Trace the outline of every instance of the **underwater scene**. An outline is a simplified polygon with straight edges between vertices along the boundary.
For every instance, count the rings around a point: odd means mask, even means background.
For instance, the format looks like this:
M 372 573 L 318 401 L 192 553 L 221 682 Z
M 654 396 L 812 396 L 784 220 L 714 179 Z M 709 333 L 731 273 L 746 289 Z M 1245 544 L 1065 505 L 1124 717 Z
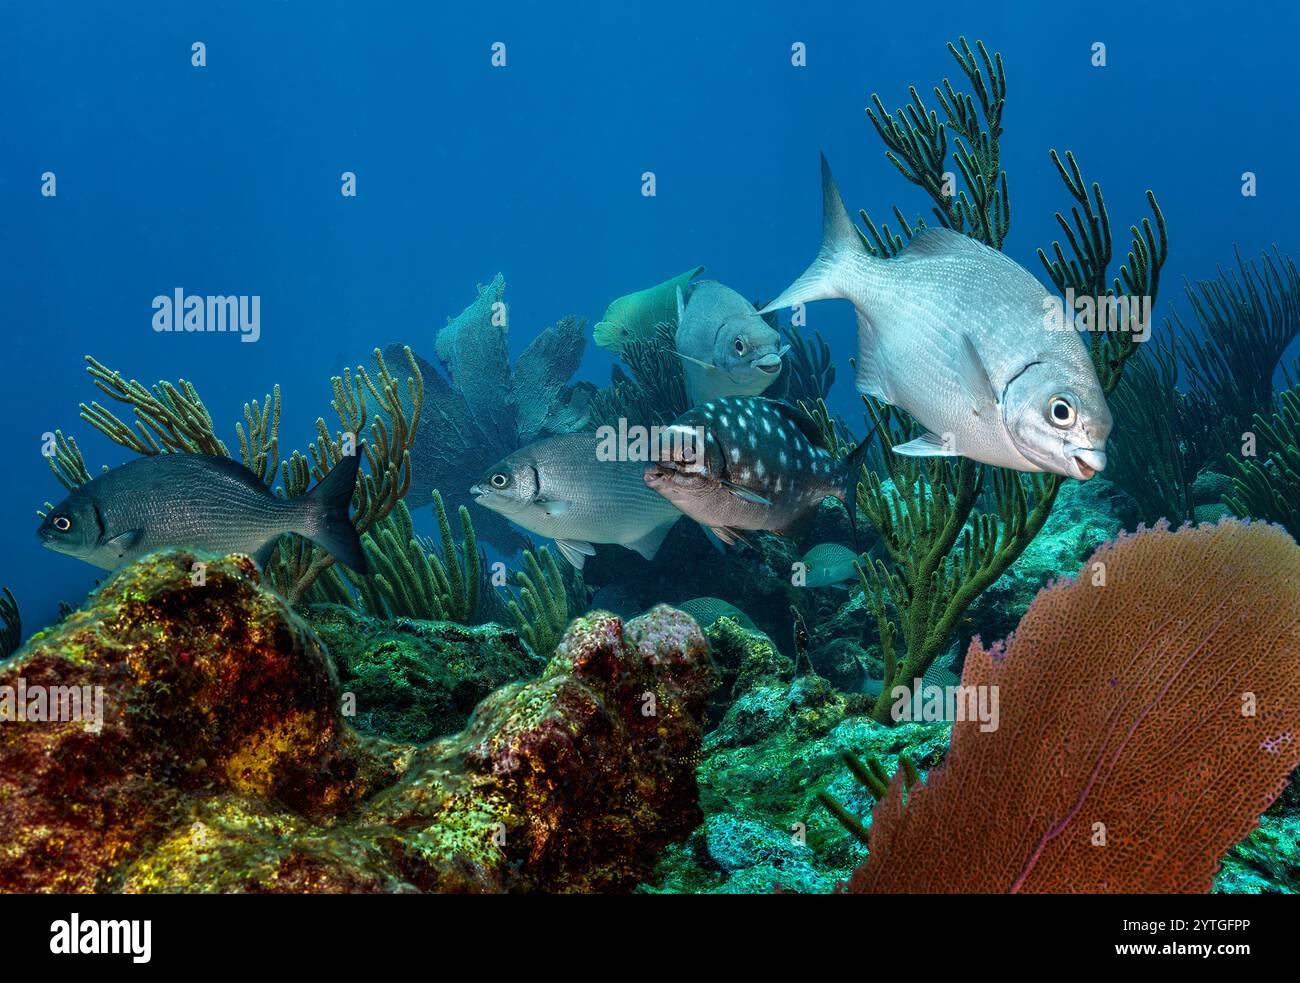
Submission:
M 640 6 L 294 2 L 11 5 L 4 14 L 1 286 L 8 325 L 0 655 L 0 892 L 8 894 L 362 893 L 801 894 L 1293 894 L 1300 883 L 1300 222 L 1290 71 L 1298 8 L 1161 2 L 1117 7 L 731 3 Z M 74 916 L 50 951 L 92 952 Z

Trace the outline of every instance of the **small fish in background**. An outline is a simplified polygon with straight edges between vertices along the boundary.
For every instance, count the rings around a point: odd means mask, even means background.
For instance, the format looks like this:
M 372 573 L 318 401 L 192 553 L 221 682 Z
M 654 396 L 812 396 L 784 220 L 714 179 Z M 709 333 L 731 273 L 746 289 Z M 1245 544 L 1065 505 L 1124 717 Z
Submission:
M 1087 348 L 1072 325 L 1049 328 L 1049 313 L 1060 304 L 1031 273 L 1002 253 L 950 229 L 922 230 L 895 258 L 881 259 L 868 253 L 849 218 L 823 155 L 823 240 L 817 259 L 764 312 L 821 299 L 840 298 L 852 301 L 858 314 L 857 391 L 905 409 L 929 432 L 893 449 L 908 456 L 958 456 L 1026 472 L 1049 472 L 1085 480 L 1106 468 L 1105 444 L 1113 423 Z
M 669 605 L 687 614 L 699 625 L 702 630 L 706 631 L 721 617 L 730 617 L 743 627 L 752 630 L 756 628 L 755 624 L 743 611 L 726 601 L 719 598 L 706 596 L 696 598 Z
M 781 372 L 783 356 L 790 346 L 782 346 L 779 333 L 763 318 L 746 298 L 717 281 L 705 281 L 677 290 L 677 317 L 676 349 L 683 362 L 687 390 L 693 404 L 698 405 L 723 396 L 759 395 L 769 388 Z
M 603 543 L 623 545 L 651 561 L 681 511 L 647 488 L 642 478 L 643 461 L 600 460 L 597 451 L 603 439 L 592 431 L 554 436 L 532 443 L 495 464 L 470 491 L 477 502 L 531 532 L 552 539 L 563 556 L 578 570 L 595 551 L 593 544 Z
M 704 266 L 699 266 L 659 284 L 618 298 L 609 304 L 602 320 L 594 326 L 593 337 L 597 344 L 614 354 L 620 354 L 628 341 L 652 339 L 659 324 L 673 321 L 677 312 L 677 292 L 679 288 L 685 288 L 704 271 Z
M 598 589 L 590 601 L 590 609 L 608 611 L 627 621 L 643 612 L 643 606 L 628 588 L 622 585 L 610 584 Z
M 75 490 L 47 515 L 37 532 L 45 547 L 109 571 L 150 552 L 167 547 L 192 548 L 220 554 L 239 553 L 250 555 L 263 568 L 281 534 L 295 533 L 312 541 L 358 573 L 367 573 L 367 562 L 349 512 L 360 463 L 360 451 L 345 458 L 310 491 L 294 499 L 279 498 L 250 470 L 229 458 L 188 453 L 165 453 L 134 460 L 104 473 Z
M 829 452 L 814 422 L 797 409 L 776 401 L 753 396 L 720 398 L 690 410 L 662 432 L 658 460 L 644 469 L 644 483 L 725 542 L 734 543 L 746 529 L 786 532 L 830 496 L 849 503 L 870 441 L 863 441 L 847 458 L 838 459 Z
M 818 588 L 854 582 L 859 578 L 854 566 L 855 562 L 864 562 L 860 553 L 838 543 L 823 543 L 814 546 L 806 552 L 800 561 L 804 567 L 804 576 L 794 585 L 807 588 Z

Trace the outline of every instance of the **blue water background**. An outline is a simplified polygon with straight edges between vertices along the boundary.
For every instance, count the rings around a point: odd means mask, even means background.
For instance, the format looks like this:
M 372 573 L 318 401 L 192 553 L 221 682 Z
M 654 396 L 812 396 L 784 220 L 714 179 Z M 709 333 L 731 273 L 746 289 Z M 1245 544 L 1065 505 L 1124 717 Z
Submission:
M 1248 256 L 1272 245 L 1294 253 L 1300 210 L 1294 191 L 1295 107 L 1290 95 L 1300 14 L 1294 4 L 1060 4 L 671 3 L 667 4 L 4 3 L 0 33 L 0 292 L 6 347 L 3 395 L 10 454 L 0 484 L 4 536 L 0 580 L 18 593 L 29 632 L 52 618 L 58 599 L 78 601 L 100 572 L 38 546 L 35 509 L 63 494 L 40 455 L 41 435 L 58 427 L 78 437 L 93 470 L 129 457 L 78 420 L 77 403 L 98 396 L 83 368 L 87 352 L 140 381 L 184 378 L 196 384 L 231 448 L 242 402 L 283 386 L 282 450 L 306 447 L 319 414 L 333 426 L 328 375 L 386 342 L 404 341 L 431 358 L 435 332 L 498 271 L 505 273 L 514 354 L 540 329 L 573 312 L 594 323 L 612 298 L 703 263 L 711 275 L 756 298 L 780 291 L 814 254 L 820 230 L 817 150 L 826 150 L 848 204 L 884 219 L 895 202 L 913 216 L 929 204 L 887 161 L 863 111 L 874 91 L 893 109 L 956 72 L 944 42 L 964 34 L 1004 53 L 1009 81 L 1002 160 L 1010 176 L 1014 222 L 1006 250 L 1042 278 L 1034 249 L 1059 237 L 1052 213 L 1069 202 L 1046 151 L 1074 149 L 1089 179 L 1102 182 L 1117 235 L 1147 214 L 1143 192 L 1155 189 L 1168 221 L 1172 246 L 1157 314 L 1181 296 L 1181 277 L 1208 277 L 1239 248 Z M 176 289 L 262 296 L 262 340 L 244 345 L 232 336 L 153 333 L 151 300 Z M 851 307 L 830 301 L 810 307 L 810 324 L 830 337 L 840 369 L 836 408 L 853 411 Z M 590 345 L 582 375 L 605 383 L 611 359 Z M 358 174 L 358 197 L 339 195 L 341 172 Z M 40 196 L 42 172 L 56 172 L 58 197 Z M 1241 196 L 1242 172 L 1258 174 L 1258 197 Z M 207 68 L 190 66 L 192 42 L 207 44 Z M 807 67 L 791 66 L 791 43 L 807 44 Z M 642 172 L 656 173 L 657 196 L 641 196 Z M 1090 64 L 1094 41 L 1107 44 L 1107 67 Z M 495 41 L 506 43 L 507 67 L 489 64 Z

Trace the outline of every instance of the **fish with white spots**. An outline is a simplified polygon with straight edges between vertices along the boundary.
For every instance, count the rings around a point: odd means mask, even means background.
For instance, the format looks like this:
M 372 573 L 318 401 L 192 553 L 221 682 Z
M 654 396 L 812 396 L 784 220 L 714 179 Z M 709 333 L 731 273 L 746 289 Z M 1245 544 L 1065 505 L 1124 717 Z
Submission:
M 816 424 L 796 407 L 761 397 L 725 397 L 705 403 L 685 413 L 663 432 L 657 461 L 645 468 L 644 482 L 686 514 L 714 532 L 724 543 L 736 542 L 745 530 L 787 531 L 828 496 L 848 503 L 852 517 L 852 494 L 868 444 L 865 440 L 847 458 L 838 458 L 829 451 Z

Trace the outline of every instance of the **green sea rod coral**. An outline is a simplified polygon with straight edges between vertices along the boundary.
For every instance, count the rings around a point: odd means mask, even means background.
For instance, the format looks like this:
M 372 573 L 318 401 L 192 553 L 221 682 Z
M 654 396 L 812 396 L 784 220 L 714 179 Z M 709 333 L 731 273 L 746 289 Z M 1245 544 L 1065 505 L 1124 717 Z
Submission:
M 519 628 L 520 634 L 536 654 L 544 658 L 549 658 L 569 624 L 569 592 L 563 575 L 549 550 L 544 545 L 537 554 L 531 548 L 523 553 L 524 570 L 517 572 L 516 577 L 520 586 L 519 599 L 509 601 L 508 607 Z
M 1281 525 L 1300 541 L 1300 383 L 1279 394 L 1277 412 L 1268 420 L 1257 414 L 1253 426 L 1260 434 L 1262 446 L 1267 455 L 1262 461 L 1250 458 L 1241 461 L 1230 455 L 1227 460 L 1232 470 L 1232 490 L 1224 499 L 1230 510 L 1239 517 L 1261 518 Z
M 21 616 L 16 599 L 7 586 L 0 590 L 0 660 L 8 658 L 21 646 L 22 636 Z
M 441 543 L 440 549 L 415 533 L 408 507 L 401 502 L 361 540 L 372 572 L 369 576 L 347 575 L 356 587 L 362 608 L 373 615 L 386 618 L 401 617 L 454 622 L 470 626 L 479 620 L 480 594 L 484 585 L 482 562 L 469 509 L 461 505 L 458 510 L 463 541 L 456 543 L 442 498 L 436 490 L 433 496 Z
M 886 678 L 871 714 L 880 722 L 888 722 L 892 687 L 920 676 L 947 646 L 967 607 L 1012 565 L 1045 524 L 1064 479 L 1055 475 L 1027 475 L 983 465 L 966 458 L 912 458 L 893 454 L 893 447 L 920 435 L 918 427 L 903 411 L 869 398 L 864 400 L 882 454 L 883 476 L 866 468 L 856 496 L 858 506 L 879 532 L 886 556 L 859 567 L 865 599 L 879 633 Z M 889 115 L 878 96 L 868 114 L 896 167 L 930 196 L 937 222 L 999 249 L 1010 229 L 1009 191 L 999 149 L 1007 82 L 1001 58 L 977 42 L 974 52 L 964 38 L 948 47 L 975 95 L 960 94 L 947 79 L 933 90 L 945 117 L 928 108 L 914 88 L 910 106 Z M 1056 214 L 1069 250 L 1056 243 L 1038 255 L 1061 293 L 1126 301 L 1155 297 L 1168 248 L 1164 220 L 1152 192 L 1146 193 L 1153 217 L 1132 228 L 1128 259 L 1112 277 L 1110 220 L 1099 185 L 1087 184 L 1072 154 L 1050 156 L 1074 203 L 1068 216 Z M 1104 393 L 1113 392 L 1137 344 L 1131 329 L 1091 335 L 1091 352 Z M 902 235 L 860 213 L 866 229 L 858 232 L 866 249 L 879 256 L 895 256 L 925 223 L 908 223 L 895 207 Z M 966 187 L 954 196 L 947 162 L 949 130 L 955 135 L 953 157 Z
M 1183 343 L 1183 367 L 1187 375 L 1189 392 L 1203 404 L 1205 416 L 1214 421 L 1214 442 L 1206 458 L 1240 454 L 1241 437 L 1256 413 L 1266 412 L 1274 405 L 1273 380 L 1285 352 L 1300 333 L 1300 271 L 1289 257 L 1284 257 L 1274 248 L 1274 256 L 1264 253 L 1258 262 L 1244 263 L 1238 253 L 1235 272 L 1220 272 L 1218 278 L 1185 285 L 1186 299 L 1196 319 L 1196 326 L 1185 325 L 1175 310 L 1171 318 Z

